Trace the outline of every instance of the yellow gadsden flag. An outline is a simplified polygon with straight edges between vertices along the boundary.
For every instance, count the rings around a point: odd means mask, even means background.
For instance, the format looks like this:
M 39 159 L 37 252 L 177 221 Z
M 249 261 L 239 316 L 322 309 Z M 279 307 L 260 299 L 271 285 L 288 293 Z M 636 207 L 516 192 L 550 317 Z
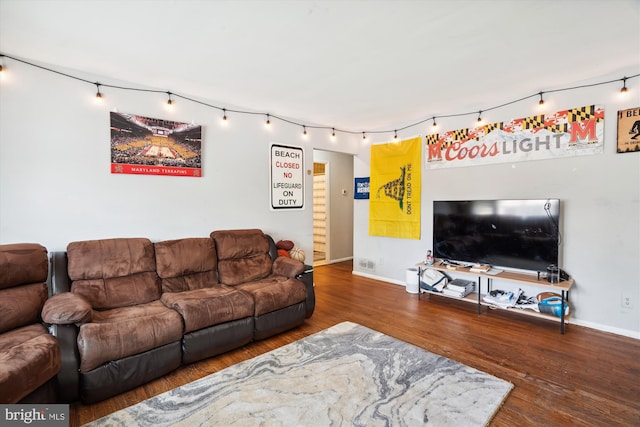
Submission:
M 417 137 L 396 143 L 379 144 L 371 146 L 370 175 L 370 204 L 369 235 L 401 238 L 420 239 L 420 206 L 421 184 L 421 138 Z

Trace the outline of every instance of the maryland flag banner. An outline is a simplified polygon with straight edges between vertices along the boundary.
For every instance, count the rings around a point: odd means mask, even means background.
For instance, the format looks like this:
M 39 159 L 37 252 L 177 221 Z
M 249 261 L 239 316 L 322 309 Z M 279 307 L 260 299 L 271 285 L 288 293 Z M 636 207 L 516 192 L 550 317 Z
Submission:
M 371 146 L 370 180 L 370 204 L 369 235 L 413 239 L 420 239 L 420 205 L 421 183 L 421 136 L 396 143 L 379 144 Z
M 547 114 L 542 114 L 524 118 L 515 119 L 510 122 L 493 123 L 472 129 L 455 130 L 436 135 L 429 135 L 426 139 L 426 152 L 425 159 L 427 168 L 452 167 L 546 159 L 580 155 L 601 154 L 603 150 L 604 132 L 604 107 L 600 105 L 591 105 Z

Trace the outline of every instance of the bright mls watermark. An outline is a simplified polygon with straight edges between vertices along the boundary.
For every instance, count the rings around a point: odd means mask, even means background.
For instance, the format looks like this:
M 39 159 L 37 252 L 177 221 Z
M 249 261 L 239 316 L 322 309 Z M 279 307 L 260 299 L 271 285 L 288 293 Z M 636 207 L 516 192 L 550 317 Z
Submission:
M 64 427 L 69 427 L 69 404 L 13 404 L 11 405 L 0 405 L 0 425 L 5 426 L 21 426 Z

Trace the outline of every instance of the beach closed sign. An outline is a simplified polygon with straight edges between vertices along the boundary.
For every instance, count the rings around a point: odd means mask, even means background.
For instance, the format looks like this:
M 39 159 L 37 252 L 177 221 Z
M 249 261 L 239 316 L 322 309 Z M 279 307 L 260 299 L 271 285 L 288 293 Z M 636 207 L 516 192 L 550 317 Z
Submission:
M 272 144 L 270 150 L 271 176 L 271 209 L 302 209 L 304 206 L 304 165 L 303 163 L 304 155 L 302 147 L 297 147 Z

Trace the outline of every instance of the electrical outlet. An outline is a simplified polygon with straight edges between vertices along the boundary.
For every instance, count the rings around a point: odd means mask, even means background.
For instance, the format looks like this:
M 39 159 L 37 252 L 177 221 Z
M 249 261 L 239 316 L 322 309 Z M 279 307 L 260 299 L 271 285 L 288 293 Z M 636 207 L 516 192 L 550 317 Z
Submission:
M 622 307 L 624 308 L 631 309 L 632 307 L 632 303 L 631 296 L 627 294 L 622 294 L 621 303 Z

